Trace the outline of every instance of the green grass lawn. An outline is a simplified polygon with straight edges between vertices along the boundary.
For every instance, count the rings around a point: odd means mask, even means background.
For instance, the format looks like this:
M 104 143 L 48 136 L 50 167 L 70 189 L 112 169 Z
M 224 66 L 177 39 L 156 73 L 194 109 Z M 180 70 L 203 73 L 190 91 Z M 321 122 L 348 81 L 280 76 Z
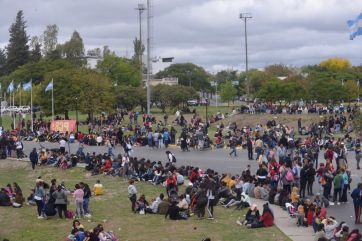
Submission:
M 5 160 L 0 160 L 0 186 L 4 187 L 7 183 L 18 182 L 22 189 L 25 196 L 29 196 L 29 191 L 34 185 L 36 177 L 40 175 L 48 182 L 55 177 L 59 182 L 64 180 L 67 187 L 73 187 L 75 183 L 82 181 L 87 183 L 92 187 L 97 179 L 101 180 L 105 188 L 105 192 L 103 196 L 91 198 L 90 207 L 93 213 L 92 218 L 81 220 L 86 229 L 91 229 L 99 223 L 103 224 L 105 229 L 114 231 L 122 241 L 161 241 L 165 240 L 176 241 L 182 240 L 187 241 L 199 241 L 208 236 L 213 241 L 219 240 L 224 241 L 252 240 L 269 241 L 290 241 L 277 227 L 262 229 L 248 230 L 235 224 L 235 222 L 239 217 L 243 217 L 244 212 L 227 209 L 218 206 L 215 210 L 215 220 L 196 220 L 195 216 L 185 221 L 176 221 L 166 220 L 160 215 L 145 215 L 133 214 L 130 209 L 130 203 L 127 197 L 127 182 L 120 178 L 98 176 L 93 177 L 80 168 L 63 171 L 55 168 L 39 167 L 33 172 L 29 163 Z M 11 207 L 0 207 L 0 240 L 6 238 L 12 241 L 64 241 L 71 229 L 72 221 L 53 218 L 46 220 L 37 220 L 36 207 L 25 206 L 19 209 L 15 209 Z M 146 183 L 136 183 L 139 194 L 143 193 L 149 201 L 164 191 L 164 188 Z M 73 198 L 69 198 L 71 204 L 69 209 L 74 210 Z

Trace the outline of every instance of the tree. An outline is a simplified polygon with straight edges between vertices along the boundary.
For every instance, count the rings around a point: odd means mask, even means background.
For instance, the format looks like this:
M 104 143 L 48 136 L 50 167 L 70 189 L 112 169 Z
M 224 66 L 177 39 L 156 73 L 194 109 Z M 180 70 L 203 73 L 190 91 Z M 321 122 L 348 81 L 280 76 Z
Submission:
M 248 79 L 249 87 L 249 92 L 251 96 L 256 95 L 257 93 L 265 82 L 272 80 L 277 80 L 276 77 L 267 72 L 258 70 L 256 69 L 252 69 L 248 71 L 247 76 L 245 72 L 243 73 L 239 76 L 240 84 L 241 85 L 242 85 L 244 89 L 247 89 L 247 84 L 244 80 Z
M 201 91 L 207 91 L 211 90 L 211 85 L 209 81 L 209 76 L 205 70 L 201 67 L 191 63 L 181 63 L 177 64 L 173 64 L 166 68 L 162 71 L 158 72 L 155 77 L 158 78 L 174 77 L 178 78 L 178 82 L 180 85 L 191 86 L 196 90 Z
M 230 101 L 234 101 L 234 100 L 237 95 L 237 91 L 235 87 L 233 86 L 231 81 L 227 81 L 227 82 L 221 85 L 221 91 L 220 93 L 221 101 L 226 102 L 228 102 L 228 107 Z
M 31 40 L 31 42 L 30 47 L 31 45 L 30 62 L 33 63 L 38 62 L 41 58 L 42 57 L 41 52 L 41 45 L 37 36 L 33 36 Z
M 141 106 L 142 108 L 146 106 L 146 89 L 142 88 L 143 87 L 123 86 L 117 86 L 116 89 L 116 102 L 118 107 L 124 108 L 128 110 L 132 110 L 138 106 Z
M 57 25 L 55 24 L 51 25 L 47 25 L 46 29 L 44 31 L 42 36 L 43 48 L 43 55 L 48 58 L 50 57 L 54 57 L 54 51 L 56 51 L 58 40 L 57 41 L 59 29 Z
M 270 65 L 266 67 L 265 68 L 265 72 L 266 72 L 276 77 L 289 76 L 291 73 L 292 75 L 292 70 L 290 69 L 286 66 L 282 64 L 272 64 L 274 65 Z
M 98 61 L 96 68 L 107 77 L 112 80 L 114 84 L 121 85 L 128 85 L 136 87 L 141 85 L 139 70 L 135 64 L 132 61 L 128 59 L 118 57 L 114 54 L 110 54 L 105 56 L 102 61 Z
M 227 82 L 227 81 L 231 81 L 238 80 L 237 71 L 235 70 L 226 69 L 228 70 L 223 70 L 218 72 L 214 77 L 214 78 L 220 85 Z
M 278 80 L 270 80 L 263 84 L 261 88 L 257 93 L 257 97 L 266 101 L 274 102 L 279 101 L 281 102 L 284 98 L 285 100 L 286 93 L 286 89 L 282 82 Z
M 142 56 L 143 55 L 145 50 L 145 46 L 143 45 L 139 39 L 135 38 L 134 42 L 133 40 L 134 52 L 133 61 L 139 65 L 140 60 L 140 56 Z
M 309 92 L 312 100 L 315 100 L 321 103 L 325 103 L 326 105 L 330 100 L 334 103 L 341 100 L 345 99 L 346 95 L 346 90 L 344 86 L 342 86 L 341 82 L 332 79 L 330 80 L 325 80 L 315 79 L 317 80 L 312 80 L 310 85 Z
M 76 65 L 81 67 L 85 65 L 86 63 L 86 59 L 84 59 L 84 46 L 83 41 L 80 35 L 77 31 L 74 31 L 72 35 L 70 40 L 65 43 L 61 46 L 62 54 L 66 59 L 72 62 Z
M 85 69 L 80 71 L 81 75 L 79 85 L 80 89 L 79 98 L 79 108 L 81 112 L 88 114 L 89 119 L 93 119 L 95 113 L 100 113 L 106 111 L 111 111 L 114 107 L 115 97 L 111 80 L 110 80 L 101 74 L 91 70 Z M 94 93 L 96 89 L 96 94 Z
M 27 63 L 29 59 L 29 47 L 28 43 L 29 39 L 26 33 L 26 21 L 24 20 L 23 11 L 20 10 L 17 14 L 15 22 L 11 26 L 9 30 L 10 36 L 9 43 L 6 48 L 7 50 L 7 58 L 6 69 L 7 73 L 10 73 L 20 66 L 21 66 Z
M 351 64 L 349 61 L 349 60 L 341 58 L 330 58 L 326 60 L 321 62 L 320 65 L 322 67 L 329 70 L 336 71 L 345 70 L 351 68 L 352 65 Z
M 346 90 L 346 100 L 349 102 L 351 102 L 351 100 L 355 100 L 355 99 L 359 98 L 360 92 L 359 87 L 356 82 L 357 81 L 352 80 L 348 80 L 344 83 L 344 87 Z
M 0 48 L 0 76 L 2 76 L 6 74 L 5 68 L 6 66 L 7 58 L 6 53 L 4 49 Z

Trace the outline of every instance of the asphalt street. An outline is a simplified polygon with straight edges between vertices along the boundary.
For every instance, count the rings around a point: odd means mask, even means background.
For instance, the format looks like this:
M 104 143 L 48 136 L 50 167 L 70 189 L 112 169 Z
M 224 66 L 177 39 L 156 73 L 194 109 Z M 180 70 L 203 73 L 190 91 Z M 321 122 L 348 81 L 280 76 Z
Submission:
M 204 170 L 208 168 L 214 169 L 220 173 L 240 174 L 250 163 L 252 173 L 255 173 L 257 169 L 257 165 L 256 161 L 249 161 L 245 150 L 237 150 L 238 157 L 231 157 L 228 155 L 229 149 L 206 150 L 202 151 L 192 150 L 189 152 L 182 152 L 179 148 L 173 147 L 168 149 L 173 152 L 177 159 L 177 165 L 189 165 L 196 166 Z M 327 212 L 328 216 L 332 216 L 336 217 L 338 221 L 344 221 L 349 224 L 349 228 L 360 228 L 362 225 L 354 225 L 354 207 L 349 193 L 348 195 L 348 203 L 339 205 L 335 205 L 329 208 Z M 140 158 L 150 159 L 152 161 L 159 161 L 166 162 L 167 158 L 165 153 L 166 149 L 154 149 L 147 147 L 134 147 L 133 156 Z M 353 152 L 349 152 L 347 157 L 350 169 L 352 173 L 352 191 L 356 186 L 361 180 L 362 171 L 356 169 L 356 164 L 355 157 Z M 24 153 L 28 155 L 33 148 L 39 149 L 41 146 L 47 148 L 58 148 L 60 144 L 45 142 L 24 142 Z M 84 146 L 84 152 L 107 153 L 107 148 L 104 146 Z M 79 147 L 79 143 L 72 143 L 65 149 L 71 153 L 75 153 Z M 123 148 L 120 146 L 116 146 L 113 151 L 115 155 L 123 152 Z M 317 182 L 315 182 L 314 189 L 314 193 L 322 192 L 319 188 Z M 323 160 L 323 153 L 320 153 L 320 160 Z

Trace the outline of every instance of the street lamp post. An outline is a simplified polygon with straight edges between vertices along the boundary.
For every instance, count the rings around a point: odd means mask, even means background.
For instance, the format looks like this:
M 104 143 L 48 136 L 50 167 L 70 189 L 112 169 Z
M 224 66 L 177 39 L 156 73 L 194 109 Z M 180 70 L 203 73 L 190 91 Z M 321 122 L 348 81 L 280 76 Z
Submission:
M 79 131 L 79 127 L 78 129 L 79 124 L 78 117 L 78 97 L 75 97 L 76 102 L 75 100 L 76 108 L 76 130 L 78 134 Z
M 246 82 L 247 94 L 249 97 L 250 93 L 250 87 L 248 81 L 249 83 L 248 76 L 248 51 L 247 34 L 247 21 L 252 18 L 251 14 L 249 13 L 240 13 L 240 18 L 243 22 L 244 20 L 244 26 L 245 44 L 245 61 L 246 69 L 245 67 L 246 77 Z

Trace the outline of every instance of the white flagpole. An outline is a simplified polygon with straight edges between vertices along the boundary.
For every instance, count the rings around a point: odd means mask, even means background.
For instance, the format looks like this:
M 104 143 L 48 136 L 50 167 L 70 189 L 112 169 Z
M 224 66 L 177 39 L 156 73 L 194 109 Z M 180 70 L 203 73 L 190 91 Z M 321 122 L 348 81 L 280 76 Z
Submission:
M 30 111 L 31 117 L 31 131 L 33 132 L 34 131 L 33 128 L 33 105 L 32 90 L 32 79 L 31 82 L 31 113 Z
M 54 121 L 54 83 L 52 78 L 52 121 Z
M 15 108 L 14 110 L 15 106 L 15 91 L 13 91 L 13 121 L 14 129 L 16 129 L 16 123 L 15 112 Z

